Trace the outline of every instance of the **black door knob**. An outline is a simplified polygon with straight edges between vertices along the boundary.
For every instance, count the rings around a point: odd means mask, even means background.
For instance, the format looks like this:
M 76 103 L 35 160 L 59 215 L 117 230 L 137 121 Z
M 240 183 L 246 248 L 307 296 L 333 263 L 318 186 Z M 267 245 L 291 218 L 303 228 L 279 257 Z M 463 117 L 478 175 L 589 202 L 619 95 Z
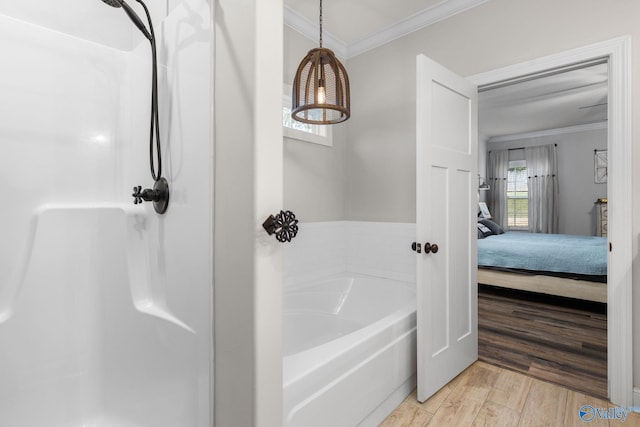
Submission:
M 411 246 L 412 250 L 418 252 L 416 253 L 421 253 L 421 244 L 419 243 L 413 242 Z
M 438 252 L 439 248 L 437 244 L 432 244 L 428 242 L 427 241 L 424 245 L 424 250 L 425 254 L 432 253 L 434 254 Z

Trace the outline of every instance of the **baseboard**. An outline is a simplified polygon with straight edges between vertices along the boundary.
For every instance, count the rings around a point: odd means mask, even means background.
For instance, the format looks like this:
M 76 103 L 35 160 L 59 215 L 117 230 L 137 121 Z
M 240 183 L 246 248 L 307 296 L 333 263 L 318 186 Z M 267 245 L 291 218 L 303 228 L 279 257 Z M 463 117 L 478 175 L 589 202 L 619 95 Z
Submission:
M 416 375 L 412 375 L 408 380 L 399 387 L 381 404 L 362 421 L 358 425 L 358 427 L 377 427 L 407 398 L 416 387 Z
M 634 412 L 636 412 L 640 413 L 640 388 L 638 387 L 634 387 L 633 392 L 633 398 Z

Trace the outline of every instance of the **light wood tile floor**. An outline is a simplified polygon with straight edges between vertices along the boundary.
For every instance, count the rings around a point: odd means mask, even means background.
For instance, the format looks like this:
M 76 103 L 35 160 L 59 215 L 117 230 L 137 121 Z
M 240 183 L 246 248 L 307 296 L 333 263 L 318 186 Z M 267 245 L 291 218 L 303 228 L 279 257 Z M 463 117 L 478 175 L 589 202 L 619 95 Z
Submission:
M 415 390 L 379 427 L 471 427 L 484 426 L 489 427 L 586 426 L 600 427 L 629 426 L 640 427 L 640 413 L 629 413 L 624 423 L 619 419 L 606 420 L 596 416 L 588 422 L 581 419 L 579 413 L 580 408 L 587 404 L 596 409 L 616 407 L 609 402 L 516 372 L 482 362 L 476 362 L 454 379 L 428 400 L 422 404 L 417 401 Z

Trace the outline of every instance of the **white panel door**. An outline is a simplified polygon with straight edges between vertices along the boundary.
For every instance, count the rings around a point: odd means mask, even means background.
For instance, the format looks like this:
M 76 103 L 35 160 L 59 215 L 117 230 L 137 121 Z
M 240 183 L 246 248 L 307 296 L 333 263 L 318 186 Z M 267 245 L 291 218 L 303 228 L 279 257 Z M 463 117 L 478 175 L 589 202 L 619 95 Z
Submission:
M 417 242 L 420 246 L 417 251 L 418 331 L 418 401 L 424 401 L 477 359 L 477 238 L 476 233 L 477 191 L 477 87 L 424 56 L 420 54 L 417 59 Z

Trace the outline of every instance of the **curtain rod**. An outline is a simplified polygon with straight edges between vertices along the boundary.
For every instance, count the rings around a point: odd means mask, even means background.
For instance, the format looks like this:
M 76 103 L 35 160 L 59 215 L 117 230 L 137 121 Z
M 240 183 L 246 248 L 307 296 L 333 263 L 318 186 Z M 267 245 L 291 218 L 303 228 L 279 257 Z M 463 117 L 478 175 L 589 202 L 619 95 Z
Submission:
M 507 151 L 518 150 L 522 150 L 526 148 L 529 148 L 543 146 L 541 145 L 537 145 L 539 146 L 522 147 L 515 148 L 511 148 L 507 149 Z M 556 147 L 557 147 L 557 143 L 552 144 Z
M 544 146 L 545 145 L 539 145 L 535 146 L 524 147 L 510 148 L 505 151 L 507 151 L 522 150 L 526 148 L 528 148 Z M 556 147 L 557 147 L 557 143 L 552 144 Z M 491 153 L 491 150 L 487 152 L 490 153 Z

